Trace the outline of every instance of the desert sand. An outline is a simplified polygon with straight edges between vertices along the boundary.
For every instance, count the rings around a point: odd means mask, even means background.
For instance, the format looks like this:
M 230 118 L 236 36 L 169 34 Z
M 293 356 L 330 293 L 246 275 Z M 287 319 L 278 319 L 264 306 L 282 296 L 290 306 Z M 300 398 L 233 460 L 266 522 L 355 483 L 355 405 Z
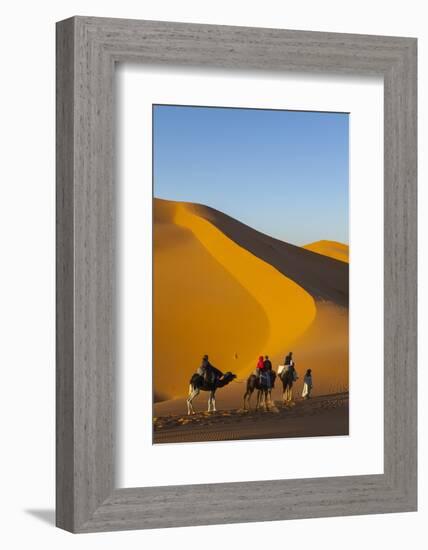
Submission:
M 245 411 L 241 409 L 223 407 L 217 413 L 209 413 L 202 411 L 191 417 L 179 412 L 180 404 L 176 402 L 177 410 L 170 404 L 168 408 L 164 406 L 162 416 L 154 417 L 153 428 L 153 443 L 181 443 L 203 441 L 220 441 L 242 439 L 260 439 L 292 437 L 336 436 L 349 434 L 349 395 L 345 392 L 326 395 L 321 395 L 309 400 L 297 400 L 294 407 L 284 407 L 278 402 L 268 411 Z
M 176 401 L 185 409 L 184 401 L 190 377 L 199 365 L 203 354 L 208 353 L 212 362 L 223 371 L 231 371 L 237 374 L 238 380 L 217 392 L 217 408 L 224 397 L 229 396 L 227 406 L 239 408 L 245 388 L 244 381 L 254 368 L 259 354 L 269 354 L 275 368 L 290 350 L 294 351 L 297 371 L 302 379 L 306 369 L 312 368 L 314 378 L 314 395 L 346 392 L 348 388 L 348 264 L 341 259 L 331 257 L 332 245 L 318 246 L 318 252 L 295 246 L 265 235 L 222 213 L 206 206 L 154 199 L 154 368 L 155 416 L 172 413 Z M 200 404 L 206 407 L 206 396 L 201 393 Z

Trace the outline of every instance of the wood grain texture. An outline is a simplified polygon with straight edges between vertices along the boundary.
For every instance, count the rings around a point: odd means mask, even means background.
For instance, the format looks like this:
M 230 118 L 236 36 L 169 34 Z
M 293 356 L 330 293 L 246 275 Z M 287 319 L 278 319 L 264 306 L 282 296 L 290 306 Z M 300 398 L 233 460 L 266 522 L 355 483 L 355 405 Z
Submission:
M 416 402 L 416 176 L 416 39 L 409 38 L 326 33 L 143 21 L 76 17 L 57 24 L 57 525 L 72 532 L 84 532 L 288 519 L 295 518 L 409 511 L 416 510 L 417 493 Z M 385 92 L 385 239 L 385 366 L 385 425 L 384 434 L 385 464 L 383 475 L 124 489 L 114 488 L 115 448 L 115 209 L 113 106 L 114 64 L 119 61 L 147 64 L 181 65 L 252 71 L 308 71 L 383 75 Z
M 56 289 L 56 466 L 56 521 L 58 526 L 72 531 L 74 524 L 74 440 L 73 433 L 74 411 L 74 351 L 73 346 L 74 324 L 73 306 L 74 286 L 73 272 L 74 260 L 73 228 L 74 224 L 74 187 L 73 183 L 74 175 L 73 165 L 74 159 L 74 46 L 74 23 L 59 24 L 56 40 L 57 69 L 56 78 L 57 107 L 56 112 Z

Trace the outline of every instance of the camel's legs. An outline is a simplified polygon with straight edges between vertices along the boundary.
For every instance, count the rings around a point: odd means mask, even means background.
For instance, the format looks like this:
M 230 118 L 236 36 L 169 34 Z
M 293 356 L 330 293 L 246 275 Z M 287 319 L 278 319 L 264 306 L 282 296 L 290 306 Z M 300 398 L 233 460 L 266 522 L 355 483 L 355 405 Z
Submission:
M 217 411 L 216 407 L 215 392 L 216 391 L 212 391 L 211 393 L 210 391 L 211 397 L 212 412 L 216 412 Z
M 293 394 L 292 387 L 293 386 L 287 386 L 285 392 L 285 402 L 289 403 L 290 402 L 292 401 Z
M 269 410 L 268 390 L 263 390 L 263 400 L 264 410 L 267 411 Z
M 292 393 L 291 392 L 291 387 L 288 385 L 285 386 L 283 393 L 283 403 L 284 405 L 288 405 L 288 404 L 291 400 Z
M 199 395 L 200 391 L 198 388 L 194 388 L 190 387 L 189 390 L 189 395 L 186 401 L 187 403 L 188 411 L 188 415 L 193 414 L 195 414 L 195 411 L 193 407 L 192 401 Z
M 211 391 L 209 392 L 208 403 L 208 412 L 216 412 L 215 392 L 216 391 Z
M 215 410 L 215 406 L 213 402 L 213 392 L 211 391 L 209 392 L 208 401 L 208 407 L 207 411 L 210 412 L 213 410 L 213 406 Z
M 261 397 L 262 399 L 261 392 L 262 394 L 261 390 L 258 390 L 257 393 L 256 410 L 258 410 L 261 405 Z
M 250 410 L 250 400 L 253 392 L 251 390 L 247 390 L 245 394 L 244 395 L 244 407 L 243 405 L 244 410 L 249 410 Z M 247 408 L 247 403 L 248 405 L 248 409 Z

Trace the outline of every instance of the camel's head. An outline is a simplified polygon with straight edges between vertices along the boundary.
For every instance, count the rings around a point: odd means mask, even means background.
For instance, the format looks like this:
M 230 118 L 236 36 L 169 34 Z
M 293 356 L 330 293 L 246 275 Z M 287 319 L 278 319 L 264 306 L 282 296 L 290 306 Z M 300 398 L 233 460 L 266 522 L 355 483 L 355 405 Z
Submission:
M 229 371 L 228 370 L 218 382 L 218 386 L 221 387 L 222 387 L 228 384 L 232 381 L 237 377 L 236 375 Z

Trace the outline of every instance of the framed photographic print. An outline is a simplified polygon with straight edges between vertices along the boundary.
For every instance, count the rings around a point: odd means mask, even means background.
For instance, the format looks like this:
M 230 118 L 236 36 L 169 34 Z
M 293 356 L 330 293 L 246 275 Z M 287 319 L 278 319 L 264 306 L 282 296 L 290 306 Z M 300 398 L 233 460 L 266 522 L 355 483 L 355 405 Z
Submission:
M 57 525 L 73 533 L 358 514 L 412 511 L 417 507 L 416 398 L 416 39 L 410 38 L 355 35 L 143 21 L 74 17 L 57 24 Z
M 153 105 L 153 268 L 153 320 L 154 443 L 235 439 L 348 434 L 348 150 L 348 113 L 340 113 L 171 105 Z M 195 413 L 194 401 L 202 391 L 208 394 L 207 416 Z M 182 395 L 190 385 L 186 412 L 195 418 L 183 417 Z M 277 414 L 269 415 L 249 414 L 254 393 L 256 413 L 260 408 Z M 189 362 L 198 367 L 189 382 Z M 303 399 L 296 402 L 293 395 L 297 391 Z M 324 231 L 331 239 L 317 239 Z M 276 407 L 276 395 L 281 398 L 281 408 Z M 299 378 L 299 364 L 306 366 Z M 309 215 L 312 224 L 304 223 Z

